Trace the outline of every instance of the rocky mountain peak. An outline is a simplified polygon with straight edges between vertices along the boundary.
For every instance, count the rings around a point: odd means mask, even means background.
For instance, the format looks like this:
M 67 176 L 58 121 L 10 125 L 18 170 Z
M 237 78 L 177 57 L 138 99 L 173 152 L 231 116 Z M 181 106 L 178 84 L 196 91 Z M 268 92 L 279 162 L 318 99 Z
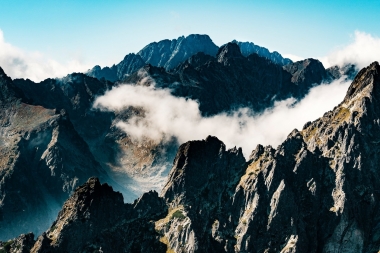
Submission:
M 180 146 L 166 185 L 161 194 L 168 201 L 178 198 L 180 202 L 186 199 L 195 200 L 194 198 L 200 194 L 204 187 L 212 189 L 212 184 L 218 184 L 222 185 L 230 181 L 235 173 L 240 170 L 245 161 L 241 148 L 226 150 L 226 145 L 217 138 L 209 135 L 205 140 L 199 141 L 190 141 Z M 219 179 L 216 183 L 211 179 L 217 178 Z
M 23 94 L 21 90 L 16 87 L 13 83 L 12 79 L 8 76 L 6 74 L 0 66 L 0 105 L 4 103 L 8 103 L 16 99 L 16 97 L 19 98 L 23 97 Z
M 0 76 L 6 75 L 5 74 L 4 70 L 0 67 Z
M 224 63 L 228 61 L 228 59 L 241 58 L 243 58 L 243 56 L 241 53 L 239 46 L 235 43 L 228 43 L 219 48 L 217 55 L 217 58 L 218 62 L 224 62 Z
M 165 245 L 158 240 L 158 235 L 154 229 L 154 224 L 152 220 L 162 218 L 167 209 L 164 200 L 159 198 L 157 192 L 150 192 L 145 194 L 133 204 L 124 204 L 121 193 L 113 191 L 112 187 L 107 184 L 101 184 L 98 178 L 92 177 L 86 183 L 76 189 L 74 193 L 65 203 L 56 220 L 48 230 L 39 237 L 30 252 L 34 253 L 51 252 L 159 252 L 165 252 Z
M 242 55 L 246 57 L 254 53 L 266 58 L 270 60 L 274 63 L 283 66 L 292 63 L 292 61 L 291 60 L 287 58 L 283 58 L 282 55 L 275 51 L 274 52 L 270 52 L 267 48 L 258 46 L 251 42 L 241 42 L 234 40 L 233 39 L 232 43 L 236 43 L 240 48 Z
M 300 72 L 304 71 L 309 68 L 314 70 L 317 69 L 322 69 L 324 70 L 323 64 L 319 61 L 315 59 L 311 58 L 309 58 L 304 60 L 295 62 L 293 64 L 289 64 L 285 66 L 284 65 L 284 69 L 293 75 L 297 73 L 302 73 Z
M 89 179 L 86 183 L 76 189 L 73 195 L 66 201 L 58 215 L 57 219 L 52 225 L 48 231 L 39 237 L 31 252 L 44 252 L 47 248 L 52 247 L 48 252 L 54 251 L 54 247 L 60 247 L 67 252 L 74 252 L 83 247 L 83 243 L 97 236 L 105 229 L 112 227 L 125 213 L 125 209 L 122 194 L 118 192 L 114 192 L 111 186 L 107 184 L 100 184 L 99 179 L 94 177 Z M 106 217 L 103 216 L 107 213 Z
M 171 70 L 186 60 L 193 55 L 199 52 L 202 52 L 209 55 L 215 56 L 218 49 L 218 47 L 212 42 L 211 38 L 207 35 L 192 34 L 186 37 L 182 36 L 176 39 L 170 40 L 164 40 L 157 42 L 150 43 L 137 53 L 145 62 L 158 67 L 163 67 L 167 70 Z
M 344 101 L 352 100 L 353 98 L 359 96 L 363 96 L 365 92 L 372 97 L 374 95 L 380 99 L 380 69 L 379 62 L 375 61 L 367 67 L 362 69 L 357 75 L 347 91 Z

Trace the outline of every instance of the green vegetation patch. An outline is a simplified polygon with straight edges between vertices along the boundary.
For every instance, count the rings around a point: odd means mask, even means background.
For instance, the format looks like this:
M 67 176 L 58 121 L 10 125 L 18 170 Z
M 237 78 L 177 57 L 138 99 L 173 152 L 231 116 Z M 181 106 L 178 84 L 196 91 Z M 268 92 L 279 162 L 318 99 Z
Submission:
M 176 211 L 172 213 L 171 218 L 172 219 L 176 218 L 180 220 L 182 220 L 186 218 L 182 211 L 183 210 L 176 210 Z
M 12 243 L 13 245 L 13 240 L 11 240 L 3 244 L 2 249 L 0 249 L 0 253 L 6 253 L 10 252 L 11 248 Z

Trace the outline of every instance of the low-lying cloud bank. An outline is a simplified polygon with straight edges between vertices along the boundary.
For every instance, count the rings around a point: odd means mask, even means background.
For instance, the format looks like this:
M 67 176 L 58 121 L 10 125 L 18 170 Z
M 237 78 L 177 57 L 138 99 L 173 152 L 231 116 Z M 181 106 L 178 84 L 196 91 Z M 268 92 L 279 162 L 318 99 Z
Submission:
M 49 78 L 62 77 L 73 72 L 83 72 L 93 66 L 84 65 L 84 64 L 77 60 L 72 60 L 63 64 L 49 58 L 38 52 L 27 52 L 6 42 L 2 31 L 0 29 L 0 67 L 12 78 L 28 78 L 36 82 Z
M 375 37 L 370 34 L 363 32 L 359 31 L 355 31 L 354 36 L 354 40 L 349 44 L 331 52 L 328 56 L 319 59 L 324 65 L 326 67 L 335 66 L 333 65 L 343 66 L 347 64 L 355 64 L 359 69 L 363 68 L 367 66 L 374 61 L 380 61 L 380 38 Z
M 235 146 L 243 148 L 244 154 L 247 158 L 257 144 L 278 146 L 294 128 L 301 129 L 306 122 L 317 119 L 342 101 L 350 83 L 341 79 L 329 84 L 324 84 L 313 88 L 306 97 L 297 103 L 293 98 L 282 101 L 276 102 L 273 108 L 268 109 L 261 114 L 254 114 L 249 108 L 243 108 L 231 113 L 223 113 L 210 117 L 202 117 L 197 102 L 193 100 L 176 97 L 170 94 L 170 90 L 155 89 L 151 86 L 139 86 L 127 84 L 115 87 L 104 95 L 96 99 L 93 107 L 111 111 L 119 111 L 131 107 L 141 108 L 145 113 L 141 116 L 134 116 L 125 122 L 121 121 L 117 125 L 133 138 L 139 139 L 146 137 L 159 141 L 165 141 L 174 136 L 181 143 L 191 140 L 203 139 L 209 135 L 217 136 L 230 148 Z

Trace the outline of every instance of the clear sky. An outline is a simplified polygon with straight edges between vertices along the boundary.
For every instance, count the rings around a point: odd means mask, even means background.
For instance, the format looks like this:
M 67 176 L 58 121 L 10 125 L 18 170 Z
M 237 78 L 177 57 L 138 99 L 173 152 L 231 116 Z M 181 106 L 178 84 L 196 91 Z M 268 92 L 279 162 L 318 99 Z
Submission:
M 234 39 L 242 41 L 251 41 L 272 51 L 276 50 L 282 54 L 292 54 L 306 58 L 323 56 L 338 47 L 350 43 L 355 31 L 365 32 L 375 37 L 380 37 L 380 0 L 328 1 L 293 0 L 289 1 L 261 0 L 210 1 L 204 0 L 181 1 L 113 0 L 104 1 L 96 0 L 1 0 L 0 17 L 0 28 L 7 43 L 29 52 L 38 51 L 46 56 L 61 62 L 74 58 L 91 64 L 95 63 L 103 66 L 119 62 L 128 53 L 138 51 L 150 42 L 173 38 L 194 33 L 208 34 L 218 46 Z

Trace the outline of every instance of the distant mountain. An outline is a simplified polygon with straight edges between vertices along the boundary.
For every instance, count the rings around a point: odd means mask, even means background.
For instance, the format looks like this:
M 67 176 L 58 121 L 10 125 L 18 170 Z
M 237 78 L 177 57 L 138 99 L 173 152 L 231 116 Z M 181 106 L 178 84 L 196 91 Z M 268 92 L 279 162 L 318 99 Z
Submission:
M 348 64 L 346 65 L 341 67 L 339 66 L 333 66 L 328 68 L 327 71 L 336 79 L 338 79 L 342 77 L 343 76 L 347 76 L 345 77 L 349 80 L 353 80 L 359 70 L 358 69 L 354 64 Z
M 292 63 L 292 61 L 291 60 L 287 58 L 283 58 L 282 55 L 275 51 L 271 53 L 267 48 L 256 45 L 254 43 L 250 42 L 241 42 L 234 40 L 233 39 L 232 43 L 236 43 L 239 47 L 240 49 L 242 54 L 246 57 L 253 53 L 255 53 L 272 61 L 273 62 L 282 66 Z
M 146 63 L 156 67 L 163 67 L 166 71 L 170 71 L 197 53 L 203 53 L 207 55 L 215 57 L 219 49 L 213 42 L 208 35 L 193 34 L 186 37 L 182 36 L 176 39 L 170 40 L 166 39 L 158 42 L 151 43 L 146 46 L 136 54 L 128 54 L 119 64 L 108 67 L 101 68 L 100 66 L 96 66 L 86 73 L 88 75 L 99 79 L 104 78 L 107 80 L 114 82 L 123 79 L 145 65 Z M 255 53 L 272 61 L 273 62 L 282 66 L 293 62 L 290 59 L 284 58 L 277 52 L 270 53 L 268 49 L 261 47 L 249 42 L 242 42 L 232 41 L 239 46 L 242 54 L 246 57 L 253 53 Z
M 197 53 L 201 52 L 208 55 L 215 56 L 218 50 L 218 48 L 212 41 L 208 35 L 203 35 L 193 34 L 186 37 L 182 36 L 177 39 L 171 40 L 163 40 L 159 42 L 155 42 L 151 43 L 145 47 L 140 51 L 138 53 L 146 63 L 154 66 L 166 68 L 164 69 L 168 70 L 172 69 L 180 63 L 186 60 L 193 55 Z
M 279 252 L 283 253 L 324 252 L 338 252 L 357 253 L 378 252 L 380 245 L 380 211 L 379 207 L 380 161 L 380 64 L 375 62 L 360 71 L 350 86 L 342 102 L 314 122 L 307 122 L 301 131 L 294 129 L 282 144 L 275 148 L 258 145 L 246 161 L 240 148 L 226 149 L 225 145 L 215 137 L 210 136 L 203 140 L 184 143 L 179 148 L 167 181 L 159 196 L 154 192 L 146 193 L 132 204 L 123 205 L 121 195 L 105 184 L 101 185 L 97 178 L 91 178 L 66 201 L 56 220 L 46 232 L 39 237 L 32 248 L 31 252 L 139 252 Z M 31 245 L 24 234 L 13 241 L 1 244 L 13 249 L 22 242 Z M 297 66 L 290 71 L 301 69 Z
M 124 79 L 123 82 L 130 83 L 140 83 L 143 78 L 153 80 L 155 86 L 161 88 L 170 88 L 174 96 L 190 98 L 199 102 L 202 115 L 212 115 L 242 107 L 249 107 L 258 112 L 263 110 L 273 105 L 274 101 L 292 97 L 299 99 L 305 96 L 312 86 L 319 84 L 323 81 L 330 82 L 333 78 L 318 60 L 310 59 L 289 64 L 284 67 L 254 53 L 245 58 L 236 43 L 228 43 L 220 48 L 215 57 L 201 53 L 195 54 L 169 72 L 162 68 L 147 65 L 138 71 Z
M 93 68 L 86 73 L 89 76 L 101 79 L 103 78 L 112 82 L 122 79 L 126 76 L 136 71 L 140 68 L 145 65 L 145 63 L 143 59 L 138 55 L 132 53 L 127 55 L 126 55 L 124 59 L 118 64 L 111 67 L 106 67 L 102 68 L 98 65 Z

